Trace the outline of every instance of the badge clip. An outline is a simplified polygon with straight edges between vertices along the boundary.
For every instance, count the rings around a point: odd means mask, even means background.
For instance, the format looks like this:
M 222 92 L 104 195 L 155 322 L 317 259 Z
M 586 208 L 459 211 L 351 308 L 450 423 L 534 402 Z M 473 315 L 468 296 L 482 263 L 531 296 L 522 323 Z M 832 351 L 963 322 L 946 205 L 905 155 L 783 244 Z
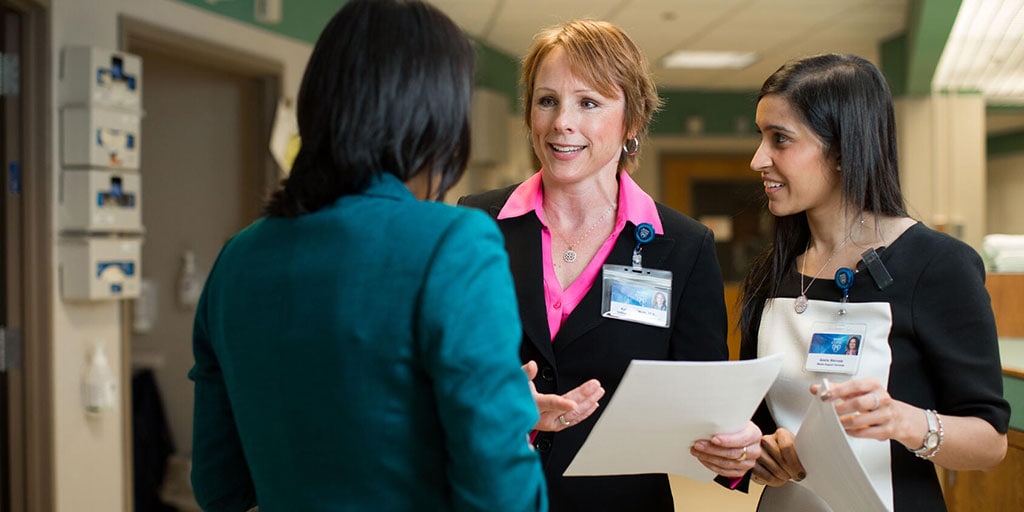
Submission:
M 842 316 L 846 314 L 846 306 L 848 299 L 850 289 L 853 286 L 855 273 L 850 268 L 842 267 L 837 270 L 835 276 L 834 280 L 837 286 L 839 287 L 843 294 L 840 304 L 838 315 Z
M 634 271 L 638 271 L 642 269 L 642 258 L 641 253 L 643 246 L 652 241 L 656 235 L 653 227 L 650 223 L 642 223 L 637 226 L 634 232 L 634 237 L 636 241 L 632 257 L 632 266 Z
M 862 260 L 873 279 L 878 290 L 883 290 L 892 284 L 894 280 L 880 259 L 877 253 L 873 248 L 870 248 L 862 254 Z

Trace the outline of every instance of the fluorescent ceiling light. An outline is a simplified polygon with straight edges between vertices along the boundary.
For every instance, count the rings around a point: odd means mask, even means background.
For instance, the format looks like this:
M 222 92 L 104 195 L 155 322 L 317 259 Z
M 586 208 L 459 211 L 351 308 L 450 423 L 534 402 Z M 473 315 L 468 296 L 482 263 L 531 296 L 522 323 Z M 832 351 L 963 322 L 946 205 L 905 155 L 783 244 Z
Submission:
M 676 51 L 665 57 L 662 61 L 663 66 L 670 68 L 713 69 L 741 69 L 749 66 L 758 60 L 758 55 L 753 52 L 707 51 Z

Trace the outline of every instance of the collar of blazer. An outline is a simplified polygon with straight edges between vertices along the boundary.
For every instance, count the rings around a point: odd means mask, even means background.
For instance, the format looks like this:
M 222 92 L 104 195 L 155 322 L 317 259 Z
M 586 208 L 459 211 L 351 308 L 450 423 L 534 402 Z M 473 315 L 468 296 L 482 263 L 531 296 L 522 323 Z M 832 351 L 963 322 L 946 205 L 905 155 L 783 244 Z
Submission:
M 602 287 L 600 274 L 593 285 L 567 319 L 552 344 L 548 327 L 543 285 L 543 271 L 541 259 L 537 257 L 541 251 L 541 225 L 535 214 L 497 221 L 505 234 L 511 269 L 514 277 L 524 334 L 529 340 L 552 365 L 555 361 L 554 353 L 561 350 L 604 322 L 619 322 L 600 316 Z M 648 268 L 661 269 L 676 243 L 675 238 L 659 234 L 653 241 L 645 245 L 642 252 L 644 266 Z M 606 261 L 612 264 L 631 265 L 635 224 L 627 222 Z

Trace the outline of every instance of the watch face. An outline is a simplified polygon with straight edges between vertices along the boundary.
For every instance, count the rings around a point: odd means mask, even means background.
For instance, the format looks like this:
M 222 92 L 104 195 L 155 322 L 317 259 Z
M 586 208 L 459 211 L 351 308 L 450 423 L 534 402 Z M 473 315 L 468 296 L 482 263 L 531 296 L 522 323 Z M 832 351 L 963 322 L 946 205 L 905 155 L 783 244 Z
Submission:
M 925 446 L 930 449 L 936 447 L 938 443 L 939 437 L 937 432 L 930 432 L 927 436 L 925 442 Z

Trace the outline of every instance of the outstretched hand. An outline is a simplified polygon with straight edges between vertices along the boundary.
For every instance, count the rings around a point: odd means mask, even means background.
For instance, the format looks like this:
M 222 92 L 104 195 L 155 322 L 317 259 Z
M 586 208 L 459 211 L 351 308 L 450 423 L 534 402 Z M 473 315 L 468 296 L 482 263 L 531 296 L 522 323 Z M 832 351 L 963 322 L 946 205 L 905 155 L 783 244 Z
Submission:
M 533 429 L 541 431 L 557 432 L 575 425 L 589 417 L 598 407 L 598 402 L 604 394 L 605 390 L 596 379 L 591 379 L 578 387 L 562 395 L 538 393 L 533 381 L 538 372 L 538 367 L 535 361 L 530 361 L 521 367 L 529 379 L 531 392 L 541 417 Z

